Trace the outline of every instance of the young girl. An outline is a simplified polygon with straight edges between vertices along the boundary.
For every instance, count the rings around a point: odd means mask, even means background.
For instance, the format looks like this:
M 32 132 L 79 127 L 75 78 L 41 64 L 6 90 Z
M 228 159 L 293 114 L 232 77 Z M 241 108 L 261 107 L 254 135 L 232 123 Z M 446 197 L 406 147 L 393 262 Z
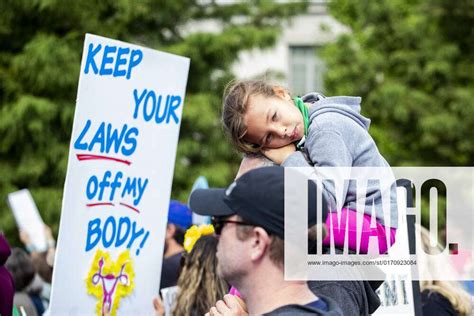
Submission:
M 371 121 L 360 114 L 360 97 L 350 97 L 340 96 L 327 98 L 317 93 L 311 93 L 299 98 L 292 98 L 287 90 L 279 86 L 272 86 L 263 81 L 238 81 L 229 86 L 224 96 L 222 119 L 224 127 L 234 146 L 243 153 L 261 153 L 279 165 L 290 167 L 304 166 L 337 167 L 390 167 L 380 154 L 374 141 L 367 131 Z M 379 254 L 385 253 L 388 248 L 380 192 L 376 186 L 368 184 L 367 198 L 373 198 L 377 220 L 376 228 L 371 228 L 371 208 L 364 211 L 362 230 L 366 240 L 361 240 L 359 253 L 368 253 L 368 236 L 377 236 L 379 243 Z M 356 194 L 356 184 L 351 182 L 344 190 L 344 200 L 341 217 L 348 220 L 349 237 L 357 232 Z M 325 187 L 331 213 L 326 222 L 329 228 L 329 222 L 338 223 L 336 209 L 335 189 L 329 185 Z M 390 245 L 394 243 L 397 221 L 396 197 L 392 196 L 390 219 Z M 334 235 L 335 246 L 343 247 L 345 233 Z M 349 238 L 349 249 L 357 250 L 355 238 Z M 328 245 L 331 237 L 329 233 L 322 244 Z M 342 222 L 342 227 L 347 227 Z

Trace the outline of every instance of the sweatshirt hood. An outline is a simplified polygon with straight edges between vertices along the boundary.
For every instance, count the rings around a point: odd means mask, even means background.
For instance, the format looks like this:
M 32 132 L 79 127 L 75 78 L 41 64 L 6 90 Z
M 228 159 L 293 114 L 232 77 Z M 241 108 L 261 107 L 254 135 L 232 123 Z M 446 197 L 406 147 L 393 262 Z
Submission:
M 368 130 L 370 126 L 370 120 L 360 114 L 361 110 L 361 97 L 340 96 L 330 97 L 321 97 L 321 94 L 317 93 L 309 93 L 302 97 L 303 102 L 312 104 L 309 110 L 310 121 L 312 120 L 318 115 L 329 112 L 339 113 L 355 121 L 359 125 L 365 129 Z
M 10 247 L 5 237 L 0 232 L 0 266 L 3 266 L 7 260 L 11 253 Z

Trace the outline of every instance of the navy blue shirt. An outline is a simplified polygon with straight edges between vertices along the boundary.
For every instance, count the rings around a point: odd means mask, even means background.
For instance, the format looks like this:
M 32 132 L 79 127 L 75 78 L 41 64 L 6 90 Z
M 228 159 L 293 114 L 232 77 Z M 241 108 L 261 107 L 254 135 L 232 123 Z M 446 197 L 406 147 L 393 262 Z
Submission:
M 326 302 L 322 299 L 319 299 L 317 300 L 305 305 L 314 308 L 319 309 L 323 311 L 328 311 L 328 306 Z

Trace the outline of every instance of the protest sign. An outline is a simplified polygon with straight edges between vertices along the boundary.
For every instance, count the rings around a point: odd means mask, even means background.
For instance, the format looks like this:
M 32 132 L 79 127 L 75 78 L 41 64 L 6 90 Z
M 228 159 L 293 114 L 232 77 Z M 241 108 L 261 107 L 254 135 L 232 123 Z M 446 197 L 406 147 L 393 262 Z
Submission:
M 88 34 L 85 39 L 79 81 L 78 93 L 68 163 L 54 271 L 51 304 L 51 315 L 102 315 L 107 308 L 111 315 L 152 315 L 152 298 L 158 295 L 167 215 L 180 125 L 190 59 Z
M 47 242 L 46 240 L 44 223 L 40 215 L 36 205 L 28 189 L 25 189 L 8 194 L 8 203 L 13 213 L 14 217 L 19 229 L 24 231 L 28 234 L 35 251 L 43 251 L 47 250 Z

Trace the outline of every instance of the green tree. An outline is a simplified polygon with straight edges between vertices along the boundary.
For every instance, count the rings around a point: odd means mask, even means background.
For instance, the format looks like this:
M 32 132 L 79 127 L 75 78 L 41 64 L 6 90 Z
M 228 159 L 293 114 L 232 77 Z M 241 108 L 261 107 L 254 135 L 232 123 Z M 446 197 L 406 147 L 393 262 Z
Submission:
M 305 2 L 280 4 L 270 1 L 244 1 L 220 6 L 213 1 L 185 0 L 176 1 L 154 0 L 107 0 L 103 1 L 81 0 L 67 2 L 59 0 L 0 0 L 0 175 L 0 228 L 16 243 L 17 232 L 10 212 L 5 202 L 6 194 L 22 188 L 30 189 L 46 223 L 52 226 L 55 232 L 58 228 L 62 196 L 74 110 L 84 33 L 92 33 L 190 57 L 191 64 L 177 156 L 172 196 L 185 201 L 193 181 L 199 175 L 205 175 L 212 185 L 224 186 L 232 179 L 238 165 L 239 158 L 224 139 L 219 120 L 221 97 L 224 85 L 231 77 L 230 67 L 237 58 L 240 51 L 257 47 L 263 48 L 273 45 L 279 34 L 282 22 L 307 8 Z M 189 23 L 213 19 L 221 27 L 220 32 L 189 32 Z
M 329 4 L 331 14 L 351 28 L 352 32 L 342 36 L 334 43 L 326 47 L 324 55 L 328 70 L 325 82 L 329 95 L 359 95 L 363 97 L 362 111 L 372 119 L 371 132 L 384 155 L 392 165 L 412 165 L 417 166 L 452 165 L 474 165 L 474 68 L 473 64 L 474 28 L 474 5 L 472 1 L 418 0 L 385 0 L 377 1 L 355 0 L 333 0 Z
M 474 28 L 474 2 L 466 0 L 455 1 L 433 0 L 385 0 L 377 1 L 355 0 L 333 0 L 329 4 L 331 14 L 351 28 L 352 32 L 342 36 L 334 43 L 326 46 L 324 54 L 328 70 L 325 80 L 328 95 L 360 95 L 363 99 L 362 110 L 372 121 L 370 132 L 375 139 L 380 150 L 392 166 L 462 166 L 474 164 Z M 428 225 L 428 200 L 422 201 L 424 212 L 422 216 L 423 225 Z M 446 218 L 439 216 L 440 227 L 444 227 Z M 446 201 L 442 199 L 439 205 L 444 206 Z

